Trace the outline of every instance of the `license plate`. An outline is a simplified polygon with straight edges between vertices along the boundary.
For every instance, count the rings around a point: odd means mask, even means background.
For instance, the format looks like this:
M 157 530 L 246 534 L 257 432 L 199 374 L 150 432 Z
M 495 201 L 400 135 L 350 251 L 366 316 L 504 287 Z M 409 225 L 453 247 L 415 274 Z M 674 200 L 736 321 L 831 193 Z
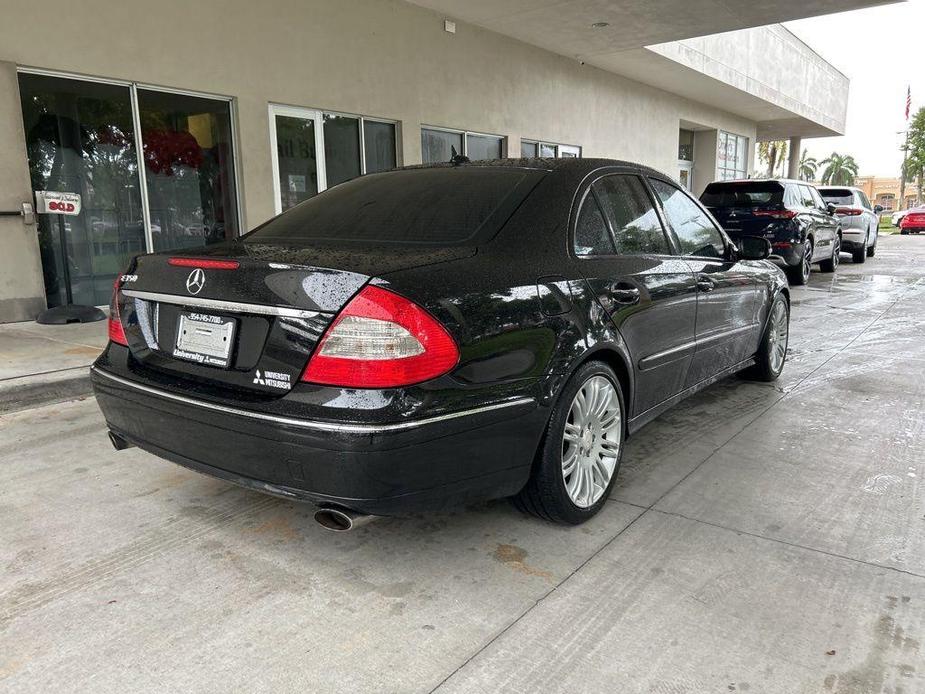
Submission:
M 177 328 L 177 337 L 173 355 L 178 358 L 218 367 L 228 367 L 235 328 L 235 319 L 212 315 L 189 312 L 185 312 L 180 315 Z

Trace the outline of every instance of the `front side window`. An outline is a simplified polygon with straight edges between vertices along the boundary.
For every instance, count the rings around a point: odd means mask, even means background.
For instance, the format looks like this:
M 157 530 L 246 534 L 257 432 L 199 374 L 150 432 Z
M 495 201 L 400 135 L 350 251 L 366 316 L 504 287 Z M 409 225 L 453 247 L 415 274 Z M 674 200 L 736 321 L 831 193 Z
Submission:
M 722 236 L 704 211 L 685 193 L 679 188 L 658 179 L 649 179 L 661 203 L 668 221 L 678 240 L 682 254 L 692 256 L 722 258 L 725 254 L 725 243 Z
M 593 190 L 589 190 L 583 202 L 576 225 L 574 247 L 576 255 L 611 255 L 615 253 L 615 249 L 612 238 L 603 214 L 598 204 Z
M 615 175 L 602 178 L 593 185 L 603 209 L 612 226 L 617 253 L 623 255 L 656 254 L 670 254 L 669 246 L 656 211 L 641 179 L 632 175 Z

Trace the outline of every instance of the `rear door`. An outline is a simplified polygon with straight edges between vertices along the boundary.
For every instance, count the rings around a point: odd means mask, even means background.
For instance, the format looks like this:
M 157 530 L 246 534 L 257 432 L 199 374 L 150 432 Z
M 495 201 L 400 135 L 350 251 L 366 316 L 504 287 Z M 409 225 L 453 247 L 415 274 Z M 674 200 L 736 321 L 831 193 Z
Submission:
M 813 186 L 802 184 L 798 186 L 803 204 L 804 212 L 811 220 L 815 240 L 813 258 L 814 262 L 827 259 L 832 256 L 832 245 L 836 236 L 837 222 L 835 218 L 828 214 L 825 203 L 819 193 Z
M 688 265 L 676 257 L 660 221 L 652 199 L 641 177 L 628 173 L 602 176 L 585 190 L 574 234 L 574 248 L 583 275 L 608 319 L 614 322 L 627 345 L 636 375 L 635 402 L 631 405 L 634 416 L 642 413 L 683 390 L 688 368 L 693 354 L 696 306 L 696 285 Z
M 757 279 L 743 264 L 729 257 L 726 240 L 706 211 L 682 189 L 670 182 L 657 178 L 649 178 L 650 183 L 656 195 L 679 250 L 694 276 L 697 288 L 696 347 L 686 380 L 686 386 L 690 387 L 750 357 L 757 345 Z

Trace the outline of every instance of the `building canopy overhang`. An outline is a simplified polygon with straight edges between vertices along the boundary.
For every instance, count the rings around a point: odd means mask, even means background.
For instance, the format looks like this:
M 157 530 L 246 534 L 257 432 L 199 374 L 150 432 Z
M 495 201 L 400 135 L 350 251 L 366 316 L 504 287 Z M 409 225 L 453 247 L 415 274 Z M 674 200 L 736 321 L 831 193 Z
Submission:
M 722 105 L 723 109 L 757 122 L 759 140 L 796 136 L 813 137 L 843 134 L 847 103 L 848 79 L 778 23 L 890 3 L 897 0 L 775 0 L 768 2 L 738 2 L 730 0 L 411 0 L 413 3 L 576 60 L 705 103 Z

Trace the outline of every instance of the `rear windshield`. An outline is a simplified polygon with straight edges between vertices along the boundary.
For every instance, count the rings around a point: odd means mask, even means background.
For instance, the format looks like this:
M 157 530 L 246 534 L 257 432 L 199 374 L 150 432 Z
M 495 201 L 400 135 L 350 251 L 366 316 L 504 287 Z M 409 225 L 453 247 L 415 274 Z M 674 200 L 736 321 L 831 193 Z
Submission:
M 259 227 L 246 237 L 247 242 L 283 242 L 300 244 L 394 244 L 436 246 L 458 246 L 479 243 L 491 239 L 544 174 L 540 171 L 512 168 L 464 167 L 412 169 L 365 175 L 329 189 Z
M 846 189 L 825 189 L 819 191 L 825 201 L 841 206 L 848 206 L 854 204 L 853 191 Z
M 775 182 L 716 182 L 708 185 L 701 197 L 701 201 L 705 206 L 713 208 L 734 207 L 758 207 L 780 205 L 783 200 L 784 187 L 780 184 Z

